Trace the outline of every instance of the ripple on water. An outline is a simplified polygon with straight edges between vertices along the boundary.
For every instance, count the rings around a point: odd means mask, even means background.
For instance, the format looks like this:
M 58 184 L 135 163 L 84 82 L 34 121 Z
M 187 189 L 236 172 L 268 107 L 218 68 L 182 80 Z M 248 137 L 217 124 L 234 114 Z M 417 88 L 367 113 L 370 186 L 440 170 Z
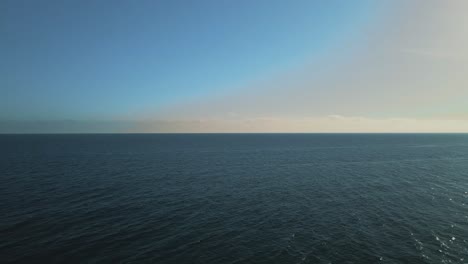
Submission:
M 142 263 L 415 263 L 465 263 L 468 258 L 468 162 L 468 135 L 126 135 L 0 136 L 0 178 L 3 182 L 0 186 L 0 254 L 4 262 L 41 263 L 113 263 L 117 262 Z

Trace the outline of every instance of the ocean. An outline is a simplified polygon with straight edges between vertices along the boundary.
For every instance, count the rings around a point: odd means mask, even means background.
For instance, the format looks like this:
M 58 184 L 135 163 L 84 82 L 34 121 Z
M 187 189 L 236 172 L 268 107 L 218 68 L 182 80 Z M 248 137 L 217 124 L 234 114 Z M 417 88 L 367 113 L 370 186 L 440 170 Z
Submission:
M 468 263 L 468 134 L 81 134 L 50 135 L 0 135 L 0 263 L 217 263 Z

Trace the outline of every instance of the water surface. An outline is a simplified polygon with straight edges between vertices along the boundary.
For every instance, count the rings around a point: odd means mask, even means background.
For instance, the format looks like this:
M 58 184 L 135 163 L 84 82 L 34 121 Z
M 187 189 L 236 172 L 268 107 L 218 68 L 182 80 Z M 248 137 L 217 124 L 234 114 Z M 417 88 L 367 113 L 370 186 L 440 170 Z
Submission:
M 468 134 L 166 134 L 103 135 L 0 135 L 0 256 L 3 263 L 295 263 L 468 263 Z

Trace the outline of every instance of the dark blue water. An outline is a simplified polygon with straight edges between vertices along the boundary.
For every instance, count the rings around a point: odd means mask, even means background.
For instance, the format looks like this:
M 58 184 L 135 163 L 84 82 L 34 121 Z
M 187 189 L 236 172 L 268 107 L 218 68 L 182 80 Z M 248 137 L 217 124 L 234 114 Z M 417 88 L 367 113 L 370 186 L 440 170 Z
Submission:
M 0 135 L 0 263 L 263 263 L 468 263 L 468 135 L 388 134 L 225 134 L 181 135 Z

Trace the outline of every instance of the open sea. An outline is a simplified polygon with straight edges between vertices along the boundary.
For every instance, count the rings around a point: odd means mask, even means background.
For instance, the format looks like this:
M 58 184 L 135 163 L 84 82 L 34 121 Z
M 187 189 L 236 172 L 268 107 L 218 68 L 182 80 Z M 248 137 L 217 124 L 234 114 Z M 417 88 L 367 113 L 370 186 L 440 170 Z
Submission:
M 58 135 L 0 135 L 0 263 L 216 263 L 360 263 L 468 263 L 468 134 L 104 134 Z

